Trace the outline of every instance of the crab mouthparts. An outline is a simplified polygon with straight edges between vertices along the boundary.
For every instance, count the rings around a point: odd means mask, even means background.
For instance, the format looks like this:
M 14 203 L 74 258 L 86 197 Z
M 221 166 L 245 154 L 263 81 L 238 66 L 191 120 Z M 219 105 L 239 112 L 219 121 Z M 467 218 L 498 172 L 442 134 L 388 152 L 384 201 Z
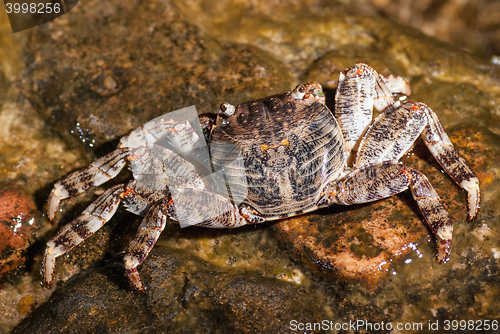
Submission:
M 323 91 L 319 91 L 317 92 L 313 92 L 312 95 L 318 100 L 323 103 L 325 102 L 325 95 Z

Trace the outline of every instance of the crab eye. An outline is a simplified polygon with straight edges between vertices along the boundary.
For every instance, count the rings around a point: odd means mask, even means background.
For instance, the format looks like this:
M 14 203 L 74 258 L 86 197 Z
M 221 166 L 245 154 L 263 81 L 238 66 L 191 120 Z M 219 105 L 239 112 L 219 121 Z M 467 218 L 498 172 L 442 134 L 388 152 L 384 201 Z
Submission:
M 304 93 L 305 89 L 306 89 L 304 85 L 298 85 L 292 92 L 292 97 L 295 99 L 301 99 L 303 98 L 305 94 Z
M 235 110 L 235 106 L 230 104 L 231 103 L 225 102 L 220 105 L 220 109 L 221 113 L 228 117 L 234 114 Z

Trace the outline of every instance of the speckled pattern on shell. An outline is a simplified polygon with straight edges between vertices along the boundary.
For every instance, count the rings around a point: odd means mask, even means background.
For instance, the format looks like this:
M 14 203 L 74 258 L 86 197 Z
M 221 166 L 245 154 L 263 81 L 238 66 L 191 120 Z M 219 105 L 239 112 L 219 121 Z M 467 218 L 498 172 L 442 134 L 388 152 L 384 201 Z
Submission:
M 223 169 L 234 198 L 243 200 L 269 219 L 310 210 L 314 208 L 322 190 L 328 182 L 333 181 L 343 169 L 343 137 L 337 122 L 328 108 L 323 104 L 316 101 L 312 96 L 304 100 L 296 100 L 288 93 L 238 104 L 234 115 L 228 118 L 227 123 L 222 122 L 212 130 L 210 148 L 212 161 L 215 170 Z M 244 167 L 230 163 L 236 159 L 240 153 L 243 157 Z M 241 182 L 242 177 L 246 179 L 247 185 Z

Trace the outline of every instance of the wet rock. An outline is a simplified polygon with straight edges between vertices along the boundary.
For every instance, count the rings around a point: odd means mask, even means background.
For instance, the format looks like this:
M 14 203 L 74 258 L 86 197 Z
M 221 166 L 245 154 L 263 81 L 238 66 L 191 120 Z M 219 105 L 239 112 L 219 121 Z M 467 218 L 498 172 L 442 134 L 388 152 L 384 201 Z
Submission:
M 0 282 L 4 281 L 8 276 L 25 264 L 26 260 L 26 251 L 35 237 L 34 233 L 36 232 L 35 215 L 36 207 L 32 199 L 17 189 L 7 187 L 0 190 Z
M 79 276 L 72 279 L 54 293 L 48 302 L 42 306 L 20 325 L 14 329 L 11 333 L 57 333 L 78 328 L 79 332 L 95 332 L 99 331 L 116 332 L 140 331 L 144 333 L 173 332 L 187 332 L 206 333 L 235 331 L 270 331 L 280 333 L 287 333 L 290 319 L 300 319 L 304 321 L 319 322 L 327 315 L 318 306 L 304 310 L 301 305 L 314 303 L 314 297 L 299 288 L 286 286 L 282 281 L 265 279 L 249 274 L 243 279 L 237 273 L 223 270 L 198 260 L 174 249 L 155 248 L 143 265 L 141 271 L 148 286 L 146 294 L 131 293 L 121 264 L 114 261 L 108 265 L 92 269 Z
M 113 4 L 110 10 L 92 6 L 82 11 L 76 6 L 69 17 L 65 16 L 35 30 L 27 47 L 29 59 L 35 60 L 28 75 L 29 99 L 38 111 L 64 139 L 76 145 L 92 148 L 117 138 L 149 120 L 165 113 L 195 104 L 200 113 L 215 111 L 226 100 L 240 101 L 281 92 L 291 87 L 290 77 L 281 64 L 256 47 L 216 42 L 205 36 L 195 24 L 173 8 L 173 4 L 161 2 L 145 4 L 138 2 Z
M 237 279 L 222 287 L 213 297 L 216 311 L 223 322 L 230 324 L 230 328 L 237 332 L 260 332 L 287 333 L 293 324 L 292 320 L 305 323 L 321 323 L 327 314 L 314 303 L 314 299 L 303 290 L 299 289 L 292 289 L 284 284 L 277 284 L 275 280 L 259 280 Z M 307 332 L 320 332 L 321 327 Z M 304 303 L 312 307 L 303 308 Z
M 378 280 L 386 274 L 392 262 L 404 257 L 423 241 L 423 236 L 429 233 L 417 214 L 407 206 L 411 197 L 403 200 L 394 198 L 384 200 L 374 206 L 358 206 L 348 209 L 335 207 L 320 213 L 288 219 L 273 226 L 277 231 L 277 236 L 283 243 L 284 247 L 291 247 L 296 256 L 314 272 L 340 281 L 356 279 L 370 289 L 376 288 Z M 393 215 L 397 212 L 399 224 L 395 222 Z
M 378 0 L 374 1 L 356 0 L 343 0 L 341 1 L 365 14 L 381 13 L 395 21 L 407 24 L 420 30 L 429 35 L 441 40 L 446 41 L 481 56 L 488 58 L 493 54 L 500 54 L 500 35 L 497 28 L 500 19 L 496 14 L 500 9 L 500 4 L 494 1 L 484 0 L 469 0 L 457 2 L 453 1 L 431 1 L 424 3 L 418 0 L 408 1 L 400 1 Z
M 116 270 L 106 273 L 100 272 L 85 275 L 73 281 L 74 285 L 66 287 L 53 294 L 50 300 L 42 306 L 24 322 L 22 326 L 18 326 L 13 332 L 22 333 L 28 332 L 53 333 L 68 330 L 68 326 L 73 327 L 70 332 L 83 331 L 91 332 L 96 331 L 121 331 L 124 327 L 130 330 L 141 328 L 140 322 L 148 320 L 148 316 L 144 311 L 139 300 L 133 302 L 134 295 L 126 289 L 120 289 L 118 285 L 106 279 L 106 275 L 116 275 Z M 84 311 L 86 315 L 80 314 L 79 311 Z M 82 280 L 90 281 L 84 284 Z

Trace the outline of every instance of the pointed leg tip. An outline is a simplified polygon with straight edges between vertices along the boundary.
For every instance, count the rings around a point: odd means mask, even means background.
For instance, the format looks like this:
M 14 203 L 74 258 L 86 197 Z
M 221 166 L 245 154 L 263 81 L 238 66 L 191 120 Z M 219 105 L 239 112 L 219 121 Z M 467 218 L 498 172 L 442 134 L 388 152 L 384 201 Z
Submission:
M 470 222 L 474 220 L 477 216 L 480 210 L 479 195 L 479 193 L 477 193 L 477 195 L 474 199 L 469 201 L 468 220 Z
M 479 212 L 480 206 L 480 193 L 479 182 L 476 177 L 472 181 L 468 181 L 464 187 L 468 194 L 467 198 L 468 204 L 468 221 L 474 220 L 477 216 Z
M 49 246 L 46 250 L 43 261 L 42 262 L 42 267 L 40 273 L 41 273 L 43 286 L 47 289 L 51 289 L 52 288 L 52 284 L 53 274 L 55 267 L 55 256 L 49 252 Z
M 147 287 L 142 287 L 144 286 L 136 287 L 138 286 L 134 287 L 134 292 L 142 293 L 145 294 L 146 292 Z
M 51 289 L 52 287 L 52 277 L 49 278 L 46 269 L 47 264 L 46 263 L 46 258 L 44 258 L 40 272 L 42 279 L 42 287 L 46 289 Z
M 476 219 L 477 216 L 479 212 L 479 208 L 474 209 L 471 214 L 471 211 L 469 211 L 467 220 L 469 221 L 467 222 L 471 222 Z
M 52 286 L 52 282 L 49 282 L 44 279 L 43 278 L 42 285 L 44 288 L 49 290 L 52 289 L 53 285 Z
M 147 288 L 143 286 L 140 276 L 137 270 L 137 268 L 133 268 L 131 269 L 127 269 L 126 272 L 132 287 L 133 287 L 135 292 L 145 293 Z
M 47 212 L 47 216 L 48 220 L 52 223 L 54 222 L 55 214 L 57 210 L 52 210 L 48 209 Z
M 449 256 L 451 249 L 451 239 L 440 239 L 438 242 L 438 251 L 436 255 L 436 262 L 441 263 L 445 263 L 449 260 Z
M 450 258 L 439 253 L 437 255 L 436 253 L 436 258 L 435 262 L 442 264 L 447 262 L 449 259 Z
M 56 213 L 59 207 L 61 198 L 60 196 L 57 196 L 52 192 L 49 196 L 47 203 L 47 216 L 49 220 L 49 221 L 53 222 Z
M 52 281 L 52 277 L 51 273 L 48 277 L 45 271 L 45 268 L 42 268 L 41 272 L 42 280 L 42 284 L 43 288 L 51 290 L 53 286 Z

